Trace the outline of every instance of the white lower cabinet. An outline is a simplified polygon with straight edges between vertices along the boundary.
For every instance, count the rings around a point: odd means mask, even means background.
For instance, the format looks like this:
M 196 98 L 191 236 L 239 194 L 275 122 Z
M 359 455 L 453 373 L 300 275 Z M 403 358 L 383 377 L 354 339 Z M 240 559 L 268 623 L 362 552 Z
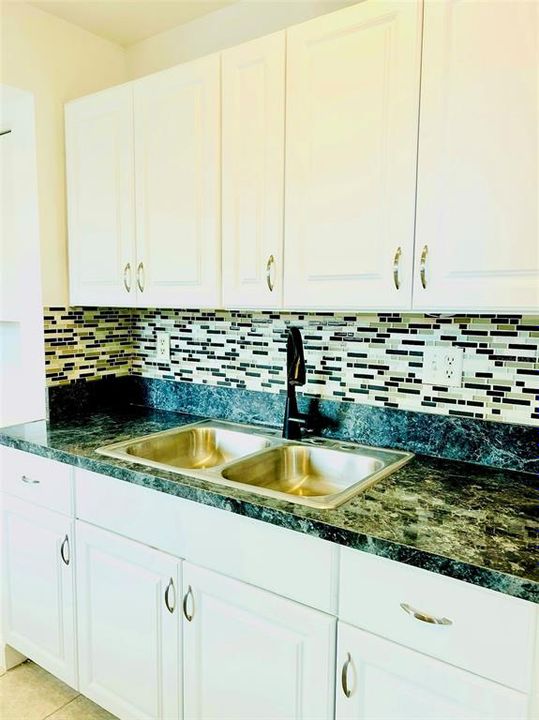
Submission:
M 79 672 L 81 692 L 123 720 L 176 720 L 181 717 L 180 702 L 180 627 L 178 606 L 179 562 L 174 558 L 148 547 L 77 521 L 77 600 L 79 643 Z
M 527 716 L 527 699 L 526 695 L 424 655 L 343 623 L 339 623 L 338 640 L 336 720 L 524 720 Z
M 539 641 L 537 605 L 372 555 L 318 541 L 309 548 L 310 538 L 259 522 L 124 483 L 121 495 L 113 479 L 77 471 L 76 495 L 77 521 L 73 517 L 71 474 L 65 465 L 4 450 L 2 458 L 2 593 L 4 641 L 123 720 L 380 720 L 530 720 L 537 717 L 537 652 Z M 291 574 L 292 568 L 307 587 L 301 594 Z M 314 568 L 325 581 L 318 585 L 310 575 Z M 115 533 L 136 532 L 137 541 Z M 253 560 L 255 552 L 263 572 L 256 569 Z
M 186 720 L 331 720 L 334 710 L 334 670 L 335 618 L 307 607 L 251 586 L 189 564 L 183 563 L 184 612 L 184 707 Z
M 62 514 L 35 505 L 5 493 L 3 497 L 2 536 L 3 556 L 3 633 L 5 642 L 33 660 L 71 686 L 77 687 L 75 639 L 75 614 L 73 560 L 73 521 Z

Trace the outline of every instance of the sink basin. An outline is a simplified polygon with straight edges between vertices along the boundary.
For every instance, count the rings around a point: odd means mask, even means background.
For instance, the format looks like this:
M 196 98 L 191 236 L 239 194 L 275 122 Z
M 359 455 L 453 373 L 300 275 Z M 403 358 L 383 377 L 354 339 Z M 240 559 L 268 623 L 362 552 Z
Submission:
M 222 476 L 226 479 L 260 493 L 307 505 L 323 508 L 334 508 L 382 477 L 392 472 L 411 458 L 412 454 L 372 449 L 366 449 L 361 452 L 293 444 L 289 444 L 273 448 L 245 460 L 234 463 L 222 470 Z
M 97 448 L 99 454 L 172 472 L 179 472 L 214 483 L 317 508 L 335 508 L 378 480 L 395 471 L 414 456 L 410 453 L 368 447 L 321 438 L 312 438 L 305 442 L 288 441 L 276 436 L 275 431 L 215 421 L 205 421 Z
M 102 454 L 134 461 L 146 461 L 145 464 L 187 469 L 202 470 L 218 466 L 267 448 L 271 441 L 259 435 L 227 429 L 214 425 L 202 425 L 183 428 L 178 428 L 149 436 L 138 440 L 133 440 L 97 450 Z
M 382 469 L 384 463 L 378 459 L 327 449 L 306 447 L 297 445 L 290 445 L 275 448 L 270 451 L 252 458 L 250 462 L 238 463 L 223 471 L 223 476 L 228 479 L 293 495 L 308 497 L 318 497 L 336 494 L 347 488 L 358 479 L 362 479 Z

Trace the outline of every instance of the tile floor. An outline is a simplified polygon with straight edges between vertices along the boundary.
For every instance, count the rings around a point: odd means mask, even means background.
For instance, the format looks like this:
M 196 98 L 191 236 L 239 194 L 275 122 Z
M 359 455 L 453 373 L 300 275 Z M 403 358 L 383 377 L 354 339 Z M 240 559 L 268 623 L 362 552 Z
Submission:
M 116 720 L 113 716 L 72 689 L 31 661 L 27 661 L 0 676 L 0 720 Z

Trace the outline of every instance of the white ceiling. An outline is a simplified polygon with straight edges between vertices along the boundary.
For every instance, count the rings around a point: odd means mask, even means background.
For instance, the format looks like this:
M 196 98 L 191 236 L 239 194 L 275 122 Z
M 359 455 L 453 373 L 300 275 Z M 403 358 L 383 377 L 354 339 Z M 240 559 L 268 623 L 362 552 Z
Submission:
M 214 11 L 231 4 L 238 0 L 49 0 L 45 1 L 31 1 L 29 4 L 54 15 L 122 46 L 128 46 L 146 38 Z

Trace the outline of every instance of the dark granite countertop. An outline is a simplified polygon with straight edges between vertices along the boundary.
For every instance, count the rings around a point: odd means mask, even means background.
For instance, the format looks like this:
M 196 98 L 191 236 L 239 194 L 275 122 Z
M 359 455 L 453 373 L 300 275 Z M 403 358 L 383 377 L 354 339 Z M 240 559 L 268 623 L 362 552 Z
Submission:
M 539 500 L 536 475 L 488 468 L 472 464 L 417 456 L 410 463 L 337 509 L 320 510 L 262 497 L 180 474 L 160 471 L 98 455 L 95 451 L 100 446 L 203 419 L 194 416 L 172 412 L 132 407 L 125 410 L 50 421 L 41 421 L 0 429 L 0 444 L 16 448 L 191 500 L 240 514 L 399 561 L 539 604 L 538 540 L 539 536 Z

